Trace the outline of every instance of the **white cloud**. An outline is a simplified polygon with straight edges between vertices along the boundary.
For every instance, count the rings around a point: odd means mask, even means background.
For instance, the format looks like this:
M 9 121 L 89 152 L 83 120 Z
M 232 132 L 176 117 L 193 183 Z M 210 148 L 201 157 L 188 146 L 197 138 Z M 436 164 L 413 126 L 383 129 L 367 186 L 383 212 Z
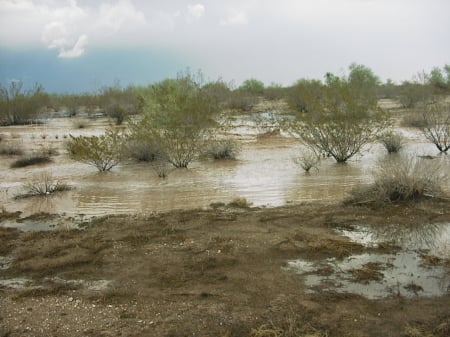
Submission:
M 248 19 L 247 15 L 245 11 L 230 10 L 230 12 L 228 16 L 227 17 L 220 20 L 220 24 L 223 26 L 232 25 L 244 25 L 248 24 Z
M 190 23 L 201 18 L 205 13 L 205 7 L 204 5 L 199 3 L 199 4 L 192 5 L 188 5 L 187 8 L 188 8 L 187 17 L 187 21 Z
M 383 77 L 382 72 L 386 70 L 386 76 L 396 79 L 434 65 L 439 66 L 448 63 L 450 31 L 450 25 L 447 17 L 450 10 L 450 0 L 317 0 L 170 0 L 0 0 L 0 46 L 45 46 L 54 50 L 59 57 L 78 57 L 87 52 L 89 48 L 106 46 L 116 48 L 138 47 L 170 50 L 182 59 L 195 60 L 198 64 L 185 64 L 202 67 L 208 73 L 217 73 L 238 80 L 242 78 L 255 77 L 286 83 L 302 76 L 319 78 L 327 71 L 338 71 L 352 62 L 367 64 Z M 234 26 L 239 29 L 225 29 Z
M 88 42 L 88 37 L 85 35 L 81 35 L 73 46 L 72 48 L 68 49 L 62 48 L 64 49 L 60 49 L 60 52 L 58 56 L 62 58 L 75 58 L 80 56 L 84 54 L 85 52 L 85 48 Z
M 145 16 L 143 12 L 136 9 L 134 5 L 128 0 L 121 0 L 113 4 L 101 3 L 96 23 L 96 29 L 100 29 L 108 34 L 113 34 L 119 31 L 125 24 L 130 25 L 145 25 L 146 21 Z

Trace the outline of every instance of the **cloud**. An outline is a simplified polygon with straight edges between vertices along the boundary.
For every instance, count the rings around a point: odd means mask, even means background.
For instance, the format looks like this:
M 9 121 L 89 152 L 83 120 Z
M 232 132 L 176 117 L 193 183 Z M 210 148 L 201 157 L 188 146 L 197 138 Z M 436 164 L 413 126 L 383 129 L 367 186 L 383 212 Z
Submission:
M 62 48 L 58 56 L 62 58 L 75 58 L 80 56 L 84 54 L 85 52 L 85 48 L 88 42 L 88 37 L 85 35 L 81 35 L 76 42 L 72 48 L 68 49 Z
M 135 8 L 135 6 L 128 0 L 121 0 L 113 4 L 101 3 L 95 27 L 99 29 L 108 34 L 113 34 L 119 31 L 125 24 L 132 25 L 146 25 L 146 19 L 144 13 Z
M 230 12 L 228 16 L 227 17 L 220 20 L 220 25 L 224 26 L 231 25 L 244 25 L 248 24 L 248 19 L 247 15 L 245 11 L 230 10 Z
M 186 19 L 188 23 L 191 23 L 201 18 L 205 13 L 205 7 L 203 4 L 197 3 L 199 4 L 192 5 L 188 5 L 187 8 L 188 8 L 187 17 Z
M 57 49 L 59 53 L 58 52 L 58 57 L 65 58 L 71 58 L 78 57 L 84 54 L 88 39 L 87 35 L 83 34 L 78 37 L 72 33 L 70 33 L 67 27 L 64 23 L 59 21 L 55 21 L 50 23 L 45 26 L 41 37 L 42 41 L 46 44 L 49 49 Z

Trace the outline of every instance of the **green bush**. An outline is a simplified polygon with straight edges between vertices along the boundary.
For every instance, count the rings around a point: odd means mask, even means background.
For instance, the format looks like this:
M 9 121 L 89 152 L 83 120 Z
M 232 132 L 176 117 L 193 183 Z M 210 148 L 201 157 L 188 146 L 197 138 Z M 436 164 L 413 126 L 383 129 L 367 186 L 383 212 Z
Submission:
M 168 162 L 177 168 L 185 168 L 202 153 L 204 143 L 211 129 L 216 126 L 214 119 L 220 111 L 218 101 L 208 90 L 204 90 L 200 79 L 189 74 L 185 74 L 175 79 L 166 80 L 151 86 L 149 95 L 145 98 L 144 115 L 139 122 L 131 124 L 131 137 L 138 140 L 142 140 L 149 144 L 157 144 L 164 154 Z
M 359 153 L 363 146 L 375 140 L 380 133 L 388 126 L 389 122 L 388 114 L 378 106 L 374 90 L 370 91 L 371 87 L 357 86 L 344 77 L 340 78 L 328 73 L 326 84 L 320 87 L 315 87 L 315 90 L 302 98 L 304 105 L 303 111 L 295 112 L 295 119 L 287 119 L 284 126 L 295 136 L 300 138 L 306 146 L 310 147 L 315 153 L 333 157 L 337 162 L 342 163 Z
M 71 135 L 71 139 L 67 141 L 66 146 L 70 157 L 75 160 L 94 166 L 100 171 L 108 171 L 121 162 L 124 157 L 124 153 L 126 141 L 125 135 L 118 129 L 107 129 L 104 135 L 87 137 L 81 136 L 75 137 Z
M 23 90 L 23 82 L 19 81 L 13 81 L 8 88 L 0 85 L 0 125 L 15 125 L 28 123 L 34 119 L 36 119 L 41 109 L 50 104 L 49 96 L 44 91 L 42 85 L 36 85 L 33 89 L 27 90 Z

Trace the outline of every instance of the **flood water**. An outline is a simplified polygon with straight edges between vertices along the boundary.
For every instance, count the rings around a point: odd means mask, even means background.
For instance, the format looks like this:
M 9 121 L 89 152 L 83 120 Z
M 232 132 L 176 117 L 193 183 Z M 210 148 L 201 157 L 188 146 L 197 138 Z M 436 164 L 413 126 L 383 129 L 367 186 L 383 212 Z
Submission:
M 243 119 L 229 132 L 242 148 L 236 160 L 206 160 L 194 162 L 186 169 L 173 169 L 166 180 L 159 178 L 149 165 L 144 163 L 125 162 L 106 173 L 99 173 L 95 167 L 69 160 L 63 144 L 70 135 L 101 135 L 109 124 L 106 119 L 87 120 L 87 128 L 79 129 L 71 118 L 54 118 L 41 125 L 0 127 L 1 144 L 19 145 L 29 153 L 51 148 L 59 153 L 50 164 L 16 169 L 9 168 L 18 156 L 0 156 L 0 204 L 8 212 L 20 211 L 23 217 L 42 212 L 64 215 L 76 226 L 78 220 L 100 215 L 134 213 L 146 214 L 175 209 L 204 208 L 215 202 L 227 203 L 238 197 L 243 197 L 255 206 L 277 206 L 308 201 L 340 201 L 357 185 L 370 183 L 376 161 L 388 155 L 382 145 L 374 144 L 366 147 L 361 155 L 354 158 L 345 164 L 338 164 L 331 158 L 322 160 L 317 171 L 305 173 L 292 159 L 299 156 L 303 146 L 296 140 L 284 134 L 267 137 L 258 137 L 258 128 Z M 328 290 L 355 293 L 372 299 L 398 294 L 406 297 L 443 295 L 448 292 L 450 281 L 449 269 L 439 265 L 432 266 L 424 264 L 424 254 L 431 254 L 450 259 L 450 223 L 409 228 L 402 228 L 392 225 L 381 228 L 371 228 L 363 225 L 341 230 L 338 234 L 347 236 L 352 240 L 368 246 L 394 240 L 401 249 L 393 253 L 379 254 L 360 254 L 341 260 L 334 258 L 321 261 L 294 260 L 288 263 L 287 268 L 303 275 L 305 283 L 310 292 Z M 44 172 L 72 186 L 72 190 L 44 197 L 16 199 L 17 195 L 23 192 L 23 185 Z M 438 156 L 435 146 L 428 143 L 418 131 L 409 129 L 398 129 L 407 138 L 407 146 L 402 150 L 420 156 Z M 60 226 L 72 226 L 67 220 L 50 228 L 48 222 L 36 219 L 16 222 L 12 224 L 5 221 L 0 225 L 17 227 L 23 230 L 50 230 Z M 380 279 L 363 283 L 352 280 L 352 271 L 369 265 L 377 266 Z M 14 279 L 12 285 L 20 287 L 30 280 Z M 0 261 L 0 266 L 7 265 L 10 261 Z M 450 190 L 448 182 L 444 189 Z M 444 158 L 450 164 L 449 158 Z
M 123 163 L 106 173 L 98 173 L 95 167 L 69 160 L 63 145 L 69 135 L 101 135 L 109 122 L 105 119 L 88 119 L 86 128 L 77 129 L 76 121 L 70 118 L 55 118 L 47 120 L 41 125 L 1 127 L 2 144 L 18 144 L 29 153 L 44 148 L 53 148 L 60 153 L 53 158 L 54 162 L 48 165 L 14 169 L 8 168 L 17 157 L 0 156 L 0 200 L 6 211 L 22 211 L 24 216 L 40 212 L 64 214 L 71 216 L 82 214 L 89 216 L 126 213 L 147 213 L 170 210 L 207 207 L 214 202 L 228 202 L 237 197 L 244 197 L 255 206 L 276 206 L 313 200 L 332 201 L 342 200 L 354 186 L 370 182 L 372 170 L 377 159 L 388 154 L 380 144 L 373 144 L 364 149 L 363 154 L 351 160 L 346 164 L 338 164 L 331 158 L 323 159 L 317 172 L 305 173 L 292 159 L 300 155 L 301 143 L 287 135 L 267 137 L 257 137 L 258 130 L 249 123 L 238 123 L 230 133 L 240 143 L 241 151 L 236 160 L 210 160 L 193 162 L 188 169 L 173 169 L 166 180 L 159 178 L 149 165 L 144 163 Z M 45 172 L 72 186 L 73 190 L 42 198 L 32 198 L 17 200 L 13 197 L 23 192 L 23 185 L 33 177 Z M 405 150 L 421 155 L 437 155 L 437 150 L 425 141 L 419 132 L 412 130 L 400 130 L 409 140 Z

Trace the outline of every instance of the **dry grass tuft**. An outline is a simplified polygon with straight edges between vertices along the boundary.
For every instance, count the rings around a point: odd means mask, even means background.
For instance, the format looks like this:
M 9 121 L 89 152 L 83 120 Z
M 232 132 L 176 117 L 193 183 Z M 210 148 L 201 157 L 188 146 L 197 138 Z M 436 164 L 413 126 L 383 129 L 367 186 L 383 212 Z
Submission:
M 374 174 L 374 182 L 370 185 L 353 189 L 352 194 L 345 203 L 362 204 L 366 203 L 411 201 L 418 200 L 425 198 L 435 198 L 445 197 L 441 187 L 446 182 L 447 174 L 443 160 L 428 160 L 414 156 L 401 155 L 393 157 L 390 157 L 379 162 L 377 170 Z

